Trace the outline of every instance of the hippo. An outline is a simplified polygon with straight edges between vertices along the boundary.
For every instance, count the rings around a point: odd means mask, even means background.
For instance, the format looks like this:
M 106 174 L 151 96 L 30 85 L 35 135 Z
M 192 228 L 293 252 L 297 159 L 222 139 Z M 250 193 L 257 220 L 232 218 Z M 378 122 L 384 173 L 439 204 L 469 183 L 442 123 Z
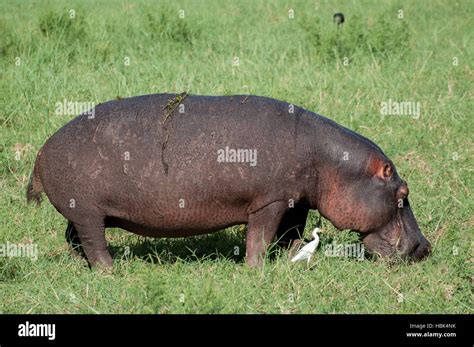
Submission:
M 400 178 L 393 163 L 375 143 L 327 118 L 295 105 L 267 97 L 250 95 L 216 96 L 189 95 L 185 92 L 180 94 L 153 94 L 114 100 L 100 104 L 72 120 L 50 137 L 38 152 L 27 190 L 27 201 L 40 203 L 43 191 L 58 212 L 67 219 L 66 240 L 74 250 L 85 256 L 90 266 L 112 267 L 113 260 L 107 248 L 105 233 L 106 227 L 117 227 L 147 237 L 186 237 L 215 232 L 234 225 L 247 224 L 246 239 L 246 263 L 251 267 L 261 267 L 268 247 L 274 240 L 283 247 L 289 247 L 301 238 L 309 210 L 315 209 L 338 229 L 348 229 L 359 233 L 367 251 L 385 258 L 394 259 L 421 260 L 431 252 L 430 244 L 420 231 L 408 200 L 408 184 Z

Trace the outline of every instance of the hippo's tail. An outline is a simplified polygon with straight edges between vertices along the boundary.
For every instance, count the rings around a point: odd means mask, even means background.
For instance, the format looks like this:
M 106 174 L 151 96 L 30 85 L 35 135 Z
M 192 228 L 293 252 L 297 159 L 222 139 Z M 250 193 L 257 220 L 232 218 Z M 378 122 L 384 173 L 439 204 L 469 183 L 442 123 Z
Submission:
M 27 203 L 36 202 L 37 206 L 41 203 L 42 199 L 42 193 L 44 190 L 40 179 L 38 170 L 41 151 L 41 149 L 37 156 L 32 174 L 31 174 L 29 183 L 27 187 L 26 195 Z

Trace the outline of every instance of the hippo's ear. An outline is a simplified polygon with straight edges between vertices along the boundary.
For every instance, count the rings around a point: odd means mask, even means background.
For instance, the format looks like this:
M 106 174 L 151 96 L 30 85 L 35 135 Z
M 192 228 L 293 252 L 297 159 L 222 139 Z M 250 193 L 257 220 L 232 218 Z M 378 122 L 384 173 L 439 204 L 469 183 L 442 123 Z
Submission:
M 370 175 L 379 177 L 380 178 L 386 181 L 390 180 L 392 178 L 393 174 L 393 165 L 389 162 L 377 157 L 371 157 L 369 160 L 367 170 Z
M 381 173 L 379 173 L 379 176 L 383 176 L 381 177 L 385 179 L 389 179 L 392 177 L 393 173 L 392 165 L 389 163 L 385 163 L 382 168 Z

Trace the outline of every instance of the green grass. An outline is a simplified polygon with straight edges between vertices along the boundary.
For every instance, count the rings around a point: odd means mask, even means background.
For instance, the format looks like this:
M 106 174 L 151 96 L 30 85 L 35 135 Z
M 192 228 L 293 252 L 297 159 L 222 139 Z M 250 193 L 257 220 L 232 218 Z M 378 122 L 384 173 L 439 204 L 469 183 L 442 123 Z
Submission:
M 472 3 L 465 1 L 340 1 L 334 2 L 297 1 L 289 2 L 221 1 L 140 2 L 110 1 L 0 1 L 0 26 L 0 162 L 0 243 L 37 243 L 40 257 L 35 262 L 27 258 L 0 258 L 0 313 L 356 313 L 473 313 L 473 229 L 472 176 L 473 126 Z M 375 141 L 395 163 L 401 176 L 409 182 L 411 202 L 421 229 L 433 245 L 433 255 L 426 261 L 414 264 L 326 257 L 320 248 L 310 266 L 289 264 L 287 253 L 278 251 L 259 271 L 244 266 L 244 230 L 240 226 L 217 234 L 189 239 L 165 240 L 144 239 L 118 229 L 106 232 L 115 260 L 114 272 L 106 275 L 89 270 L 83 263 L 70 257 L 64 239 L 65 221 L 46 200 L 39 209 L 25 204 L 25 189 L 38 149 L 50 135 L 75 116 L 55 114 L 55 103 L 66 100 L 95 103 L 121 97 L 160 92 L 187 92 L 194 94 L 257 94 L 282 99 L 325 115 Z M 390 100 L 421 102 L 421 117 L 381 116 L 379 103 Z M 320 247 L 332 242 L 353 242 L 356 235 L 334 229 L 326 220 Z M 340 30 L 332 21 L 332 15 L 341 10 L 347 18 Z M 308 220 L 307 231 L 316 223 L 316 212 Z M 288 10 L 294 9 L 295 18 L 289 19 Z M 179 10 L 184 8 L 185 18 L 179 19 Z M 399 9 L 403 9 L 404 19 L 397 18 Z M 70 18 L 70 9 L 75 9 L 75 19 Z

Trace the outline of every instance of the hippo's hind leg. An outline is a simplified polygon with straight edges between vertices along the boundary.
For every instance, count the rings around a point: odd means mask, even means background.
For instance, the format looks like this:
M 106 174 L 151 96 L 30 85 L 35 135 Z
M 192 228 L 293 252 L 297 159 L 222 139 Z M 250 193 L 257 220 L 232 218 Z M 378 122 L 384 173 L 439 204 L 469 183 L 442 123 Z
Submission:
M 68 224 L 66 229 L 65 236 L 66 240 L 70 246 L 71 250 L 71 254 L 75 257 L 80 258 L 84 258 L 85 256 L 84 251 L 82 247 L 81 242 L 79 238 L 78 233 L 72 222 L 68 221 Z
M 288 209 L 284 215 L 278 228 L 277 234 L 276 238 L 279 246 L 286 248 L 293 248 L 294 243 L 298 242 L 302 239 L 309 209 L 309 208 L 303 205 L 297 205 L 294 207 Z
M 268 246 L 274 238 L 281 220 L 287 208 L 286 202 L 280 201 L 276 201 L 249 215 L 247 236 L 246 237 L 246 262 L 251 267 L 257 267 L 261 266 Z
M 99 266 L 107 267 L 111 267 L 113 262 L 112 258 L 107 248 L 107 243 L 105 237 L 105 226 L 103 220 L 92 223 L 90 221 L 86 224 L 73 223 L 73 226 L 77 233 L 83 251 L 89 263 L 92 268 Z

